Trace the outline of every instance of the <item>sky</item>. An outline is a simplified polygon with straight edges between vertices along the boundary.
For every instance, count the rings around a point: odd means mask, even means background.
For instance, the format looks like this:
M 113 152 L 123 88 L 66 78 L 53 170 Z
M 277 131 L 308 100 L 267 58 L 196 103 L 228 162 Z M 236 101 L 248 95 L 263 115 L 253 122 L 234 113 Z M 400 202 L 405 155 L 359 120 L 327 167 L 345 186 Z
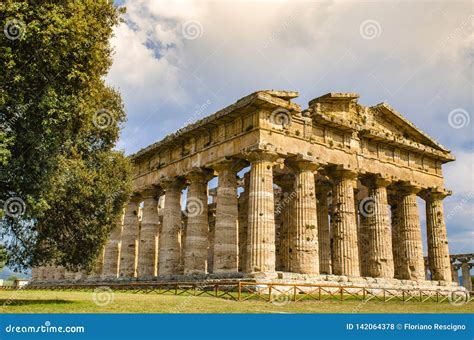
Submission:
M 473 77 L 473 34 L 474 9 L 471 1 L 380 1 L 376 2 L 326 1 L 183 1 L 121 0 L 115 4 L 127 7 L 126 21 L 116 28 L 112 44 L 115 50 L 114 61 L 106 81 L 121 92 L 129 119 L 123 126 L 118 148 L 131 154 L 171 133 L 216 111 L 257 90 L 274 89 L 299 91 L 300 97 L 292 100 L 306 109 L 309 100 L 329 92 L 357 92 L 360 96 L 359 102 L 369 106 L 385 101 L 417 126 L 452 151 L 457 160 L 443 166 L 446 188 L 453 190 L 453 195 L 445 200 L 444 205 L 451 253 L 474 252 L 474 166 Z M 420 198 L 420 210 L 426 250 L 424 203 Z

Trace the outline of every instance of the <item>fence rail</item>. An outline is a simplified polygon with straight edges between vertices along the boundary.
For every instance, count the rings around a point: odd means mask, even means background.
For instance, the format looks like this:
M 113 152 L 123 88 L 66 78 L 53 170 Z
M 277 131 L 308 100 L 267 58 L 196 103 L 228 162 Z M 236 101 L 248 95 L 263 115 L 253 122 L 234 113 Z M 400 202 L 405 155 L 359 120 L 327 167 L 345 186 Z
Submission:
M 392 301 L 411 302 L 451 302 L 461 301 L 465 303 L 473 301 L 472 295 L 461 289 L 455 292 L 447 290 L 425 289 L 372 288 L 360 286 L 345 286 L 316 284 L 261 282 L 248 282 L 242 281 L 224 282 L 220 281 L 214 282 L 202 281 L 204 282 L 133 282 L 121 283 L 103 282 L 99 283 L 43 284 L 30 284 L 21 288 L 23 290 L 61 290 L 88 291 L 98 289 L 110 289 L 114 291 L 149 294 L 163 294 L 195 296 L 210 296 L 240 301 L 259 300 L 277 303 L 305 301 L 323 301 L 330 300 L 347 301 L 352 300 L 367 301 L 371 300 L 385 302 Z

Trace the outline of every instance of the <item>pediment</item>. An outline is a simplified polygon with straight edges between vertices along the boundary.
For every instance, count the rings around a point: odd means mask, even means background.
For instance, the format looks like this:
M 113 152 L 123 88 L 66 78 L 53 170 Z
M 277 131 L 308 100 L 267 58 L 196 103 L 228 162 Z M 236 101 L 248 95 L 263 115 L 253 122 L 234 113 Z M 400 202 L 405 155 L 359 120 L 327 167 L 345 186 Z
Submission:
M 416 126 L 415 125 L 386 103 L 382 103 L 369 108 L 372 117 L 372 123 L 369 128 L 377 130 L 383 134 L 387 134 L 392 136 L 428 146 L 436 150 L 444 152 L 448 152 L 450 151 Z

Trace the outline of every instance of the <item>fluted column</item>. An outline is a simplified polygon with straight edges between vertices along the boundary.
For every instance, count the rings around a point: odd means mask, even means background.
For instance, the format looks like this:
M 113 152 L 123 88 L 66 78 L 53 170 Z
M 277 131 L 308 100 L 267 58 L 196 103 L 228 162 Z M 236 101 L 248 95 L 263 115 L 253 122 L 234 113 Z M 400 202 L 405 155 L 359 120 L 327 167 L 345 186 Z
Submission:
M 290 245 L 289 240 L 290 238 L 289 233 L 290 227 L 294 219 L 291 207 L 294 202 L 296 195 L 294 188 L 295 179 L 293 174 L 284 174 L 286 175 L 281 175 L 276 179 L 276 183 L 281 187 L 281 199 L 275 214 L 279 214 L 281 216 L 280 221 L 280 236 L 279 241 L 280 255 L 281 266 L 283 271 L 290 271 L 290 255 L 289 251 Z
M 255 151 L 247 152 L 248 159 L 251 163 L 249 195 L 248 218 L 248 228 L 247 263 L 246 272 L 251 273 L 263 272 L 269 273 L 275 271 L 275 232 L 274 209 L 273 184 L 273 164 L 277 157 L 277 155 L 268 151 Z
M 275 267 L 276 271 L 281 271 L 282 269 L 281 249 L 277 246 L 280 244 L 281 236 L 280 231 L 281 233 L 281 222 L 282 218 L 280 213 L 278 213 L 282 197 L 281 188 L 279 187 L 274 187 L 274 204 L 275 216 L 274 214 L 275 222 Z
M 141 225 L 140 236 L 140 240 L 138 262 L 138 277 L 152 277 L 157 275 L 158 269 L 158 250 L 159 228 L 158 201 L 157 197 L 159 193 L 157 189 L 149 189 L 142 192 L 141 194 L 144 199 L 143 205 Z
M 422 241 L 421 228 L 419 216 L 418 206 L 416 198 L 420 188 L 413 186 L 405 185 L 399 190 L 400 198 L 399 213 L 398 234 L 400 250 L 400 279 L 417 280 L 424 280 L 424 262 L 422 248 Z
M 391 212 L 391 227 L 392 249 L 392 253 L 394 265 L 394 278 L 400 278 L 400 270 L 402 261 L 401 258 L 400 248 L 399 225 L 400 219 L 399 215 L 400 197 L 395 194 L 389 195 L 389 201 Z
M 356 173 L 348 170 L 340 170 L 330 173 L 333 180 L 333 206 L 331 230 L 333 243 L 332 256 L 333 274 L 337 275 L 360 276 L 357 228 L 355 221 L 354 192 L 353 181 L 357 175 Z
M 471 264 L 466 261 L 464 261 L 462 262 L 461 263 L 462 279 L 462 283 L 465 288 L 469 291 L 471 291 L 473 290 L 472 285 L 471 275 L 470 274 Z
M 320 273 L 328 274 L 332 274 L 331 263 L 330 235 L 330 228 L 328 214 L 328 198 L 327 200 L 328 193 L 332 188 L 328 185 L 321 185 L 316 187 L 317 210 L 319 247 L 319 255 Z
M 180 233 L 181 227 L 181 191 L 183 187 L 183 183 L 181 179 L 175 178 L 169 178 L 162 180 L 160 184 L 165 191 L 165 203 L 163 217 L 163 224 L 159 242 L 159 254 L 158 275 L 182 274 L 181 260 L 181 237 Z
M 239 234 L 238 238 L 239 242 L 239 271 L 245 271 L 245 265 L 247 257 L 247 243 L 248 221 L 248 206 L 249 188 L 250 172 L 245 173 L 243 178 L 244 186 L 244 191 L 240 195 L 238 200 L 239 210 Z
M 458 273 L 459 267 L 455 263 L 451 263 L 451 268 L 452 282 L 458 283 L 459 285 L 459 280 Z
M 184 274 L 206 274 L 208 271 L 208 265 L 207 261 L 208 253 L 208 235 L 209 231 L 208 210 L 208 199 L 207 188 L 210 172 L 200 169 L 195 169 L 186 176 L 190 184 L 188 189 L 186 206 L 187 222 L 187 227 L 185 243 L 184 266 Z
M 451 193 L 446 190 L 432 189 L 423 191 L 421 196 L 425 199 L 426 205 L 426 219 L 427 235 L 428 255 L 429 267 L 431 274 L 431 280 L 452 281 L 451 273 L 450 258 L 449 254 L 447 234 L 442 200 Z
M 240 162 L 236 160 L 227 160 L 215 165 L 214 168 L 218 173 L 218 182 L 216 204 L 216 216 L 214 242 L 214 256 L 213 273 L 238 272 L 238 210 L 237 187 L 237 180 L 236 171 L 239 166 Z
M 290 267 L 292 272 L 307 274 L 319 274 L 319 256 L 318 231 L 316 205 L 315 180 L 314 172 L 318 166 L 314 161 L 305 159 L 301 156 L 286 160 L 288 166 L 295 172 L 295 183 L 294 188 L 296 195 L 293 207 L 293 215 L 295 220 L 290 231 Z
M 120 253 L 122 234 L 124 219 L 125 209 L 123 209 L 123 213 L 119 218 L 115 227 L 111 231 L 108 239 L 105 246 L 104 255 L 104 260 L 102 274 L 103 277 L 117 278 L 119 275 L 120 257 Z
M 371 176 L 362 180 L 364 185 L 368 187 L 368 204 L 372 205 L 370 211 L 361 210 L 359 215 L 365 215 L 368 220 L 367 227 L 368 244 L 367 251 L 368 255 L 367 260 L 367 273 L 369 277 L 394 278 L 394 268 L 392 248 L 392 243 L 387 194 L 387 187 L 390 183 L 388 180 L 378 177 Z
M 365 277 L 369 276 L 369 271 L 368 267 L 369 259 L 368 261 L 369 255 L 369 221 L 368 214 L 365 213 L 366 209 L 372 209 L 374 204 L 370 204 L 370 201 L 368 197 L 366 197 L 359 201 L 355 208 L 356 213 L 359 217 L 358 232 L 358 249 L 359 253 L 360 273 L 361 277 Z
M 126 207 L 125 212 L 120 254 L 120 264 L 119 277 L 136 277 L 137 273 L 137 261 L 139 237 L 139 221 L 138 217 L 139 205 L 139 196 L 133 195 Z

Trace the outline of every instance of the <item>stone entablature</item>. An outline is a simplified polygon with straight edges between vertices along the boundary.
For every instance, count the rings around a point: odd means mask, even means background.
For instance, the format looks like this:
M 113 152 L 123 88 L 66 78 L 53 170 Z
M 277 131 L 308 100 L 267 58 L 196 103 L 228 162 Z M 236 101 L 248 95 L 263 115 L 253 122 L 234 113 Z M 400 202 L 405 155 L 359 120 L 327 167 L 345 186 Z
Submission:
M 387 104 L 366 107 L 358 103 L 358 95 L 353 93 L 332 93 L 313 99 L 305 110 L 290 101 L 298 96 L 295 91 L 257 91 L 232 105 L 177 132 L 131 156 L 136 168 L 133 183 L 134 194 L 126 208 L 124 223 L 113 231 L 106 247 L 102 277 L 141 278 L 172 275 L 241 274 L 257 277 L 277 277 L 276 272 L 315 277 L 326 274 L 348 277 L 366 277 L 418 281 L 425 281 L 421 229 L 416 196 L 426 199 L 429 265 L 434 280 L 445 282 L 452 280 L 442 199 L 451 192 L 444 188 L 441 165 L 455 159 L 449 151 L 417 128 Z M 208 189 L 208 181 L 216 175 L 218 179 L 218 188 Z M 187 188 L 186 208 L 181 206 L 181 193 Z M 240 179 L 237 175 L 243 169 L 248 171 Z M 165 203 L 157 212 L 158 199 Z
M 243 157 L 242 150 L 253 145 L 272 143 L 276 152 L 284 157 L 305 150 L 317 158 L 321 163 L 343 165 L 348 167 L 364 169 L 368 172 L 383 173 L 397 180 L 418 182 L 422 186 L 443 186 L 441 164 L 454 159 L 450 152 L 415 127 L 385 103 L 370 107 L 365 107 L 357 103 L 357 95 L 332 93 L 315 99 L 310 102 L 310 107 L 304 111 L 289 100 L 297 96 L 296 92 L 273 91 L 261 91 L 245 97 L 234 104 L 140 151 L 132 157 L 136 163 L 135 188 L 145 187 L 151 183 L 156 184 L 159 177 L 176 175 L 196 166 L 204 166 L 225 157 Z M 392 123 L 396 121 L 404 127 L 397 133 Z

